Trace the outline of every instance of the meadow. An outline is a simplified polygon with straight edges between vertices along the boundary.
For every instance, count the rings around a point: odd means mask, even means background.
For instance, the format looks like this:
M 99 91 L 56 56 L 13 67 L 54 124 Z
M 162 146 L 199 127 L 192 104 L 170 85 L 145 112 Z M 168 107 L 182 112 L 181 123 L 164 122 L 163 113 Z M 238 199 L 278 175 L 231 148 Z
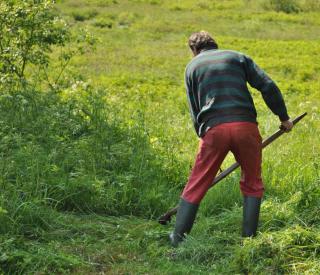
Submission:
M 61 0 L 54 4 L 49 1 L 5 1 L 0 4 L 0 126 L 0 274 L 268 274 L 316 274 L 320 272 L 320 141 L 320 75 L 320 2 L 316 0 L 223 0 L 219 1 L 99 0 Z M 239 171 L 235 172 L 208 192 L 201 206 L 192 233 L 178 249 L 170 248 L 167 236 L 174 226 L 160 226 L 156 219 L 176 203 L 188 177 L 197 150 L 198 140 L 191 122 L 184 86 L 184 68 L 192 57 L 187 45 L 189 34 L 206 29 L 216 38 L 220 48 L 236 50 L 248 54 L 276 81 L 284 96 L 290 116 L 294 118 L 304 112 L 309 113 L 293 130 L 265 149 L 263 157 L 263 175 L 266 191 L 262 206 L 259 233 L 256 238 L 243 240 L 241 236 L 242 200 L 239 188 Z M 258 91 L 251 89 L 258 113 L 259 130 L 264 138 L 278 130 L 279 121 L 268 109 Z M 229 154 L 223 165 L 223 170 L 235 161 Z

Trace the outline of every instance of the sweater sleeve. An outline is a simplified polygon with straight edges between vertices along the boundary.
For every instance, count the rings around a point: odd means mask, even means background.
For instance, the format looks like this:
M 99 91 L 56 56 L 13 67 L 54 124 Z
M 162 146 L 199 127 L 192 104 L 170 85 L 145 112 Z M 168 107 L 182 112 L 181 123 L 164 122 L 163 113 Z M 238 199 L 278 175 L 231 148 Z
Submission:
M 248 56 L 244 56 L 244 62 L 247 80 L 252 87 L 260 91 L 264 100 L 266 104 L 274 114 L 278 116 L 281 121 L 285 121 L 289 119 L 286 106 L 280 90 L 273 80 Z
M 199 130 L 200 126 L 198 122 L 197 121 L 197 117 L 199 113 L 199 108 L 196 101 L 196 94 L 194 88 L 194 84 L 191 77 L 188 74 L 186 69 L 185 76 L 185 85 L 189 108 L 190 113 L 194 128 L 198 136 L 199 136 Z

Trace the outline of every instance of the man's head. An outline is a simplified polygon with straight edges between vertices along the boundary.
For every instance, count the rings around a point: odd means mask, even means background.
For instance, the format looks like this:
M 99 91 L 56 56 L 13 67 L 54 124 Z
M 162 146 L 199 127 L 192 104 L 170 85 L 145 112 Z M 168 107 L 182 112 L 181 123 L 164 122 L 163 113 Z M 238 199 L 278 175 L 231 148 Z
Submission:
M 194 33 L 189 37 L 188 44 L 194 55 L 194 56 L 198 55 L 201 51 L 211 49 L 217 49 L 218 47 L 218 45 L 208 32 L 204 31 L 202 31 Z

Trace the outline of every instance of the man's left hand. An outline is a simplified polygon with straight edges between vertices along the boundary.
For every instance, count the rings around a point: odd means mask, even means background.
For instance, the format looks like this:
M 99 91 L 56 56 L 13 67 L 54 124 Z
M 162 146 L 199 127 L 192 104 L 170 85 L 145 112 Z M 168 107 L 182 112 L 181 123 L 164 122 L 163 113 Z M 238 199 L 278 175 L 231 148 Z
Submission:
M 282 121 L 280 127 L 280 129 L 286 132 L 290 132 L 293 127 L 293 125 L 292 121 L 288 120 L 286 121 Z

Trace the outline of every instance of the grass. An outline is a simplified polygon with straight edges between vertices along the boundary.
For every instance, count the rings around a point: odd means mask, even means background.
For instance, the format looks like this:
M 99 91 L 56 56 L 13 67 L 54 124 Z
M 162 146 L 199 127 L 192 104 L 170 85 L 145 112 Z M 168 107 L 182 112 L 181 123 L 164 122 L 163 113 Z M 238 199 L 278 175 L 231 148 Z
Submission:
M 319 82 L 319 9 L 314 5 L 312 11 L 304 1 L 298 1 L 302 8 L 297 12 L 278 12 L 264 1 L 246 1 L 238 0 L 214 2 L 136 0 L 132 1 L 81 1 L 67 0 L 56 4 L 56 13 L 64 17 L 75 31 L 85 27 L 99 39 L 95 52 L 87 53 L 72 60 L 60 92 L 56 94 L 46 91 L 24 90 L 14 94 L 2 93 L 0 99 L 0 155 L 0 187 L 0 271 L 7 274 L 43 273 L 110 274 L 315 274 L 319 271 L 319 179 Z M 167 236 L 173 226 L 163 227 L 157 224 L 156 218 L 176 203 L 192 166 L 198 142 L 191 125 L 183 83 L 184 68 L 191 58 L 186 42 L 190 33 L 202 29 L 210 31 L 216 38 L 220 47 L 238 50 L 250 55 L 276 81 L 283 92 L 291 117 L 307 111 L 308 115 L 291 133 L 282 137 L 264 151 L 263 177 L 267 186 L 261 216 L 260 232 L 255 239 L 241 240 L 240 235 L 242 201 L 238 186 L 239 172 L 233 174 L 209 192 L 201 205 L 194 229 L 184 244 L 176 250 L 169 247 Z M 259 117 L 259 127 L 264 138 L 278 129 L 278 122 L 263 103 L 259 92 L 252 90 Z M 223 170 L 235 160 L 229 155 L 223 165 Z M 52 59 L 58 55 L 58 50 L 53 50 Z
M 212 273 L 217 274 L 226 273 L 231 274 L 239 272 L 244 273 L 285 273 L 289 271 L 298 274 L 305 272 L 312 274 L 319 268 L 318 256 L 320 251 L 319 240 L 319 227 L 307 226 L 304 214 L 298 216 L 295 207 L 299 199 L 295 198 L 285 204 L 272 200 L 265 201 L 262 209 L 261 232 L 256 239 L 250 239 L 243 241 L 240 237 L 241 209 L 238 205 L 231 209 L 209 217 L 204 217 L 201 211 L 194 228 L 193 233 L 181 247 L 176 250 L 168 246 L 167 235 L 170 229 L 162 226 L 153 221 L 132 216 L 114 217 L 107 217 L 94 214 L 88 215 L 57 213 L 55 224 L 51 224 L 49 229 L 42 231 L 35 240 L 26 240 L 22 238 L 3 235 L 1 248 L 2 256 L 1 261 L 3 270 L 8 272 L 16 270 L 32 272 L 41 270 L 46 273 L 63 272 L 84 274 L 101 272 L 117 274 L 132 274 L 147 273 L 158 274 L 162 272 L 173 274 Z

